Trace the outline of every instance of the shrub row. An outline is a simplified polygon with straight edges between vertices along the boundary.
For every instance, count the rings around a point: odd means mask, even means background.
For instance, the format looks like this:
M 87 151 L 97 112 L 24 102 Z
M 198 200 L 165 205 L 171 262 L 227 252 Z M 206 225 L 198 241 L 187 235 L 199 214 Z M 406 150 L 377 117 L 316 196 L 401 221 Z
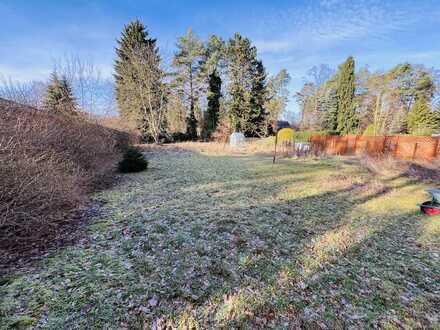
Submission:
M 104 127 L 89 121 L 83 116 L 69 117 L 51 114 L 11 103 L 6 103 L 3 99 L 0 103 L 0 242 L 0 249 L 9 249 L 25 245 L 42 237 L 49 237 L 58 223 L 69 217 L 69 213 L 85 200 L 87 193 L 94 189 L 112 169 L 120 158 L 121 150 L 126 148 L 130 141 L 130 136 L 126 133 Z

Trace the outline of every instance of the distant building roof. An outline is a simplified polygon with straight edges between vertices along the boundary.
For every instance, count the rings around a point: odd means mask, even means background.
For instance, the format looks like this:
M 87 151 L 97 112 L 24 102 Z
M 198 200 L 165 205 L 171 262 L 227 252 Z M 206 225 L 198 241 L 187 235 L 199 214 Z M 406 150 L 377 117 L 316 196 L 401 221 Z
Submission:
M 288 121 L 278 121 L 277 120 L 275 129 L 278 130 L 284 128 L 289 128 L 291 127 Z

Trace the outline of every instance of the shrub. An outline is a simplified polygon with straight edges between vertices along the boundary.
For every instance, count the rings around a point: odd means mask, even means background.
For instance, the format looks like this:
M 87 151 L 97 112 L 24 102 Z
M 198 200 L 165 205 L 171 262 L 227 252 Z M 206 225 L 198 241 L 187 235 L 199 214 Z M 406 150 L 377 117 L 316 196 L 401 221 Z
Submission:
M 122 148 L 126 148 L 129 139 L 129 134 L 105 127 L 89 120 L 81 114 L 74 117 L 39 110 L 12 102 L 0 99 L 0 245 L 0 249 L 17 253 L 35 244 L 47 245 L 59 232 L 57 225 L 66 224 L 72 216 L 72 211 L 87 199 L 87 193 L 108 182 L 109 176 L 113 171 L 121 155 Z
M 123 158 L 119 163 L 118 168 L 121 173 L 126 173 L 139 172 L 145 170 L 148 166 L 148 162 L 145 158 L 143 154 L 137 149 L 133 147 L 129 147 L 125 152 Z
M 190 141 L 191 139 L 186 133 L 180 132 L 174 132 L 176 133 L 171 133 L 171 141 L 174 142 L 179 142 Z

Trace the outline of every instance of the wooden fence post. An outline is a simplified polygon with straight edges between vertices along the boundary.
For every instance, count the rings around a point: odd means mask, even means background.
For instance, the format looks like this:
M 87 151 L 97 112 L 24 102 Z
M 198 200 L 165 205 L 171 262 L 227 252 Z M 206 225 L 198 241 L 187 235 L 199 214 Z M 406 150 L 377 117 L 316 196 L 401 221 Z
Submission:
M 434 152 L 434 159 L 436 159 L 438 155 L 438 153 L 440 138 L 438 137 L 437 136 L 436 141 Z
M 414 161 L 416 153 L 417 152 L 418 142 L 416 142 L 414 146 L 414 148 L 412 158 Z
M 278 135 L 276 132 L 275 139 L 275 146 L 274 151 L 273 162 L 274 164 L 276 159 L 277 143 L 277 139 Z
M 348 150 L 348 145 L 349 137 L 346 137 L 345 142 L 344 148 L 343 150 L 343 154 L 346 155 Z
M 360 136 L 356 135 L 354 145 L 354 152 L 355 156 L 357 153 L 357 145 L 358 137 Z

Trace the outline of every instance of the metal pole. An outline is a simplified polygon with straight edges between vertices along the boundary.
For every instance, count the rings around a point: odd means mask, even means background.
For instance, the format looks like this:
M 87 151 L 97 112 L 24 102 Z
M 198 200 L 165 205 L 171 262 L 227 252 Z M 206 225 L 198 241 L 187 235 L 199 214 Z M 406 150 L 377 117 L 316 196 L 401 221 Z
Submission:
M 275 136 L 275 146 L 274 150 L 273 163 L 275 163 L 276 155 L 277 147 L 277 143 L 278 131 Z

